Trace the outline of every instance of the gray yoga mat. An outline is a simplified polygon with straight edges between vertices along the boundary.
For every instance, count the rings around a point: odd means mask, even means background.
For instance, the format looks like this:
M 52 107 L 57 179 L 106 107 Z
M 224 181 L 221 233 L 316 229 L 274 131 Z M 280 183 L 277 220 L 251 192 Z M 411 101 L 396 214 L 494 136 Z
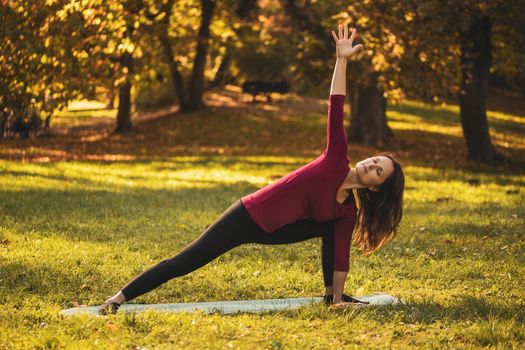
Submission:
M 152 309 L 161 312 L 193 312 L 196 310 L 201 310 L 210 313 L 230 314 L 240 312 L 244 312 L 253 313 L 269 311 L 276 311 L 286 309 L 295 309 L 307 305 L 317 303 L 322 301 L 322 297 L 311 297 L 307 298 L 294 298 L 272 299 L 246 300 L 223 301 L 207 302 L 163 304 L 123 304 L 117 312 L 141 312 Z M 402 302 L 397 298 L 387 294 L 375 294 L 373 295 L 363 296 L 354 298 L 363 302 L 369 302 L 369 304 L 355 304 L 359 307 L 389 305 L 401 304 Z M 80 307 L 61 310 L 60 314 L 67 316 L 71 315 L 86 314 L 98 315 L 99 306 L 91 306 L 89 307 Z

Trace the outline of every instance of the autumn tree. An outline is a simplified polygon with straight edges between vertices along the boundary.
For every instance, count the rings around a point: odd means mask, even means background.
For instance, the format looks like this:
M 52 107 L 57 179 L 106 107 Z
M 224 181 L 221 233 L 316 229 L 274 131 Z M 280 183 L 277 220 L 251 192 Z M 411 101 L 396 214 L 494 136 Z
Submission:
M 4 135 L 8 124 L 14 121 L 27 119 L 30 109 L 38 109 L 46 116 L 45 125 L 49 126 L 51 116 L 56 109 L 64 107 L 69 100 L 76 98 L 82 94 L 85 77 L 78 77 L 78 70 L 81 65 L 81 59 L 76 54 L 73 45 L 76 38 L 74 34 L 69 36 L 69 40 L 61 41 L 57 36 L 62 27 L 54 21 L 56 14 L 64 5 L 58 1 L 50 4 L 44 1 L 4 1 L 0 6 L 0 16 L 2 20 L 2 27 L 0 31 L 0 89 L 2 112 L 0 123 L 2 127 L 2 135 Z
M 358 35 L 355 43 L 362 43 L 365 48 L 352 62 L 352 66 L 349 70 L 349 91 L 351 107 L 350 126 L 348 136 L 350 141 L 374 145 L 380 147 L 389 142 L 393 134 L 387 124 L 386 113 L 386 97 L 389 91 L 394 97 L 394 91 L 398 89 L 396 76 L 399 72 L 398 65 L 403 52 L 402 47 L 398 41 L 396 30 L 402 26 L 395 20 L 395 11 L 399 11 L 399 6 L 390 8 L 383 2 L 354 2 L 350 4 L 340 1 L 333 1 L 315 5 L 310 1 L 282 0 L 282 5 L 294 25 L 316 39 L 317 46 L 325 61 L 334 55 L 334 50 L 329 28 L 336 26 L 338 21 L 345 21 L 358 28 Z
M 521 70 L 515 68 L 519 65 L 519 57 L 523 57 L 523 36 L 519 33 L 525 7 L 525 2 L 490 1 L 472 0 L 467 1 L 449 0 L 445 2 L 430 0 L 409 2 L 408 13 L 412 20 L 407 27 L 411 29 L 406 32 L 408 48 L 417 59 L 407 61 L 412 69 L 405 72 L 409 75 L 420 71 L 418 67 L 426 72 L 417 84 L 407 85 L 407 89 L 419 90 L 419 96 L 424 95 L 423 90 L 438 99 L 456 95 L 459 101 L 461 122 L 468 152 L 468 158 L 474 161 L 495 164 L 505 159 L 492 145 L 486 113 L 486 101 L 488 93 L 490 72 L 495 68 L 510 80 L 519 79 Z M 494 56 L 498 57 L 494 67 Z
M 93 76 L 92 86 L 103 85 L 111 89 L 115 87 L 118 88 L 119 103 L 117 109 L 115 133 L 124 132 L 132 128 L 131 114 L 132 104 L 132 97 L 131 92 L 133 83 L 136 78 L 137 65 L 143 66 L 143 63 L 139 61 L 147 47 L 143 39 L 143 27 L 149 24 L 146 14 L 149 8 L 143 0 L 129 0 L 121 2 L 109 2 L 102 0 L 84 2 L 78 9 L 83 23 L 77 26 L 71 26 L 68 30 L 72 32 L 78 31 L 80 36 L 84 39 L 83 47 L 77 49 L 90 59 L 83 72 Z
M 158 30 L 158 37 L 162 46 L 164 57 L 169 67 L 171 77 L 175 87 L 181 111 L 184 112 L 194 111 L 204 107 L 202 99 L 204 91 L 204 73 L 205 69 L 210 37 L 210 26 L 215 8 L 216 4 L 216 0 L 201 0 L 198 14 L 200 19 L 196 36 L 191 29 L 191 25 L 195 18 L 187 14 L 196 14 L 195 1 L 190 1 L 176 2 L 173 0 L 166 0 L 160 8 L 163 14 Z M 196 44 L 195 53 L 193 57 L 190 77 L 188 83 L 184 77 L 185 64 L 179 61 L 179 57 L 189 58 L 190 52 L 182 50 L 174 50 L 175 45 L 184 41 L 188 34 L 192 37 L 196 37 Z M 177 49 L 181 49 L 183 47 L 176 45 Z

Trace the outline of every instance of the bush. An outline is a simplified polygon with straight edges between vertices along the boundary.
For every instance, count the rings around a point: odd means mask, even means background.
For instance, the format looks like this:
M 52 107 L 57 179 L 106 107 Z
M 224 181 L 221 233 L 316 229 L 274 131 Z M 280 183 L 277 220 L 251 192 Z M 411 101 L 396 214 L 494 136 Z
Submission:
M 22 137 L 27 138 L 34 136 L 39 132 L 42 126 L 42 122 L 41 117 L 34 100 L 27 101 L 23 100 L 19 100 L 10 105 L 1 100 L 0 107 L 0 138 L 5 138 L 11 136 L 18 135 Z

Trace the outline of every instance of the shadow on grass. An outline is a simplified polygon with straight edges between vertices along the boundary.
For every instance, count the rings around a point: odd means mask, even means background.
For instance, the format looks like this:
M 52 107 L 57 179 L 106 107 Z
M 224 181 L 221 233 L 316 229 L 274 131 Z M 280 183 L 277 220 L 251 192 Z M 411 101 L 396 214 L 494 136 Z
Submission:
M 147 236 L 152 241 L 166 239 L 167 231 L 172 230 L 171 236 L 177 230 L 177 226 L 193 228 L 193 225 L 198 224 L 194 229 L 201 230 L 211 223 L 195 217 L 205 213 L 216 213 L 217 217 L 232 204 L 243 196 L 258 189 L 245 181 L 227 186 L 214 184 L 210 188 L 198 189 L 155 190 L 151 189 L 132 188 L 125 192 L 113 192 L 109 190 L 87 190 L 69 189 L 65 191 L 55 189 L 15 191 L 11 192 L 5 191 L 0 193 L 2 204 L 2 213 L 6 220 L 10 219 L 13 224 L 12 229 L 23 235 L 49 236 L 58 234 L 72 239 L 83 241 L 104 242 L 115 239 L 128 241 L 137 239 L 141 233 L 159 230 L 163 234 Z
M 479 320 L 488 320 L 491 318 L 498 320 L 515 321 L 522 324 L 525 320 L 525 304 L 519 301 L 502 303 L 503 302 L 492 302 L 483 297 L 477 297 L 469 295 L 463 295 L 456 298 L 450 305 L 446 306 L 431 302 L 409 302 L 404 305 L 384 307 L 376 308 L 367 313 L 368 317 L 382 323 L 388 323 L 397 316 L 401 311 L 401 321 L 407 324 L 412 324 L 416 323 L 429 324 L 442 320 L 451 321 L 466 321 L 479 322 Z
M 74 271 L 76 266 L 73 261 L 67 266 L 64 265 L 63 268 L 53 267 L 40 263 L 30 264 L 24 261 L 12 261 L 0 260 L 0 279 L 2 283 L 0 286 L 0 294 L 7 296 L 20 295 L 20 299 L 28 295 L 32 295 L 43 297 L 55 296 L 60 299 L 63 299 L 62 307 L 71 307 L 70 300 L 75 299 L 80 296 L 87 297 L 93 293 L 91 289 L 98 289 L 107 284 L 102 273 L 97 270 L 95 266 L 86 271 Z M 5 303 L 2 299 L 0 296 L 0 303 Z

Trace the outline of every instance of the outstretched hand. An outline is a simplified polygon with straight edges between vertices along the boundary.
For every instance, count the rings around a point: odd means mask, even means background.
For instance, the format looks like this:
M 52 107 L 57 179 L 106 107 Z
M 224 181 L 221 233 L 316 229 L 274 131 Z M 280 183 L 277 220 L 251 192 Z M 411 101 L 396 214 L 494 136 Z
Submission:
M 353 47 L 352 48 L 352 44 L 356 34 L 356 30 L 355 27 L 352 31 L 350 38 L 348 38 L 348 29 L 347 24 L 338 24 L 339 38 L 334 31 L 331 32 L 334 39 L 336 43 L 336 51 L 337 57 L 343 58 L 347 58 L 359 50 L 363 48 L 363 44 L 359 44 Z

